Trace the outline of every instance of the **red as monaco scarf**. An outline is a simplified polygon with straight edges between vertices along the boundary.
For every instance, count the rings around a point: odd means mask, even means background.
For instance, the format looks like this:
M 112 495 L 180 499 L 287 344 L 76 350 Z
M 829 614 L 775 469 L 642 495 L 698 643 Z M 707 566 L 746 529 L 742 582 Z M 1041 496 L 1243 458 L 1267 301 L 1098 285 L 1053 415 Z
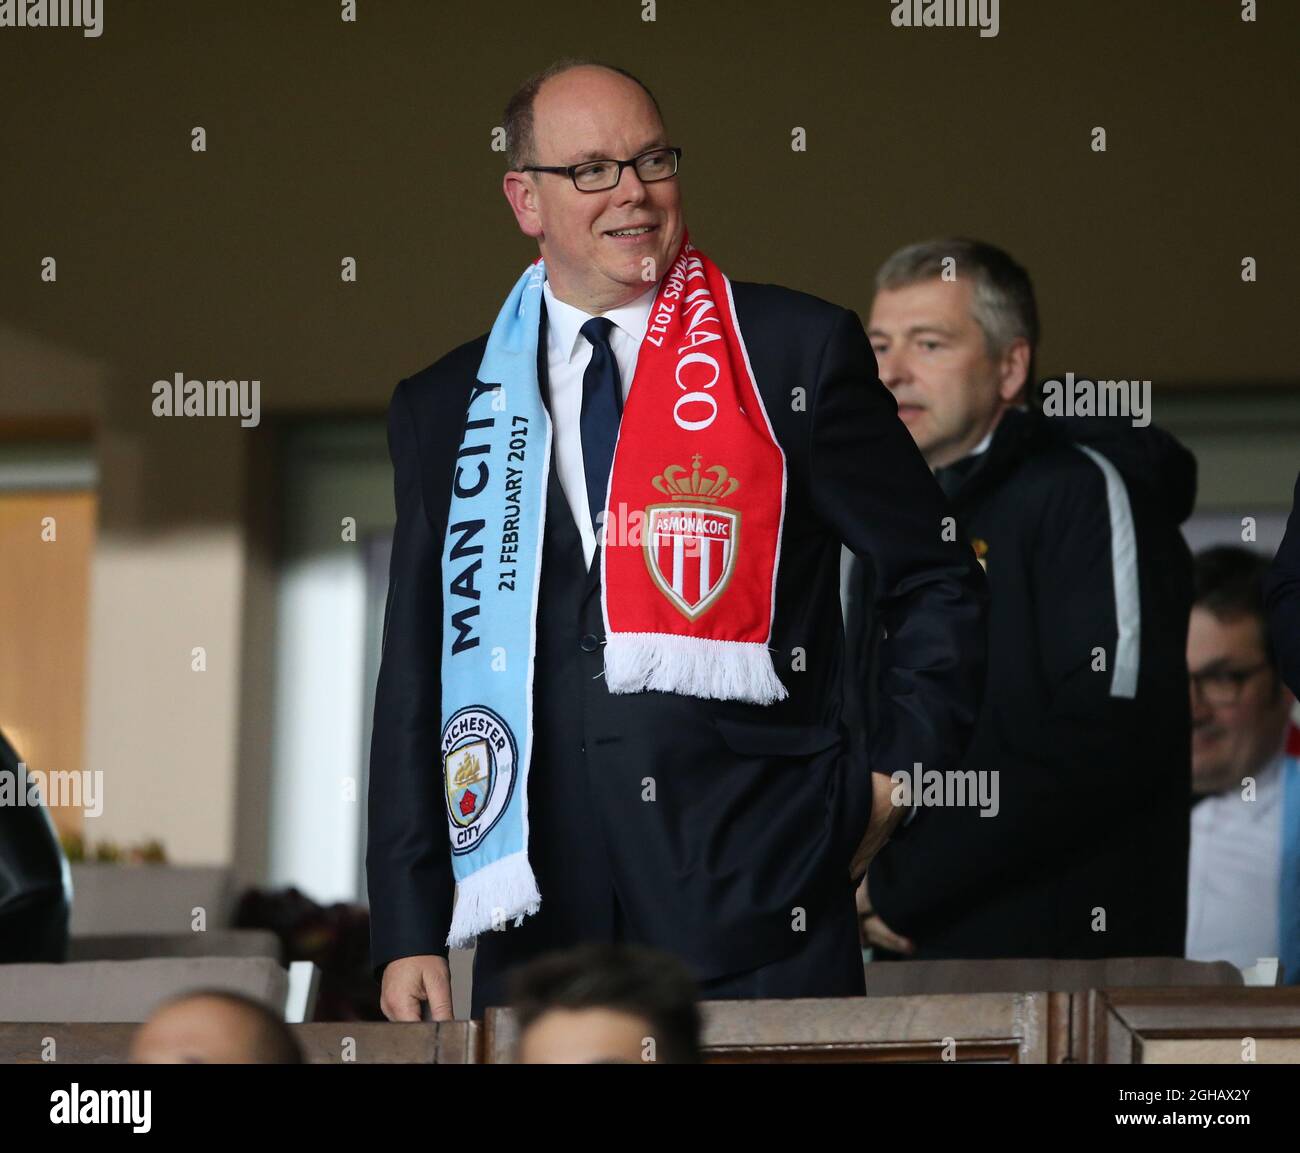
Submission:
M 612 694 L 659 690 L 768 705 L 789 695 L 775 673 L 769 651 L 785 501 L 786 461 L 766 413 L 736 318 L 730 283 L 714 263 L 685 239 L 657 294 L 622 417 L 607 499 L 602 554 L 602 606 L 607 639 L 604 657 L 607 685 Z

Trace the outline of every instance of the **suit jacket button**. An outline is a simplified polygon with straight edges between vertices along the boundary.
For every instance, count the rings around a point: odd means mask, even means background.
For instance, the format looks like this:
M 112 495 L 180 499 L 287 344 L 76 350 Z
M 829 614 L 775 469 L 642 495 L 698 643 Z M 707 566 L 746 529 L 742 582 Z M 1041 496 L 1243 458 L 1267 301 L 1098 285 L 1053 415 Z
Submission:
M 592 634 L 586 634 L 581 638 L 580 645 L 581 649 L 585 652 L 591 653 L 596 651 L 599 645 L 598 638 Z

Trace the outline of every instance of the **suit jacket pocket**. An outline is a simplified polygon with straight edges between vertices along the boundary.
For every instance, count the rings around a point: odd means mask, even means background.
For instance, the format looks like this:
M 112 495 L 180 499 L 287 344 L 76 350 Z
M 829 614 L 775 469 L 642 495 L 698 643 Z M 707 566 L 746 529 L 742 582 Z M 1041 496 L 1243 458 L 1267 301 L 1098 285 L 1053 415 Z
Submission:
M 725 742 L 732 751 L 745 755 L 766 756 L 813 756 L 843 743 L 843 737 L 839 731 L 812 725 L 796 726 L 753 723 L 715 716 L 714 724 Z
M 829 841 L 826 850 L 834 861 L 836 870 L 844 868 L 846 881 L 848 865 L 865 831 L 870 802 L 869 795 L 865 798 L 867 811 L 863 807 L 862 782 L 850 779 L 848 774 L 855 773 L 854 758 L 847 755 L 849 743 L 842 731 L 814 725 L 776 725 L 717 716 L 712 721 L 728 749 L 742 758 L 755 758 L 780 776 L 790 773 L 792 794 L 814 786 L 811 781 L 819 776 L 825 827 Z
M 810 765 L 819 762 L 833 750 L 848 754 L 850 744 L 840 731 L 818 726 L 773 725 L 715 717 L 714 724 L 726 744 L 732 751 L 745 756 L 805 758 Z M 871 809 L 870 773 L 851 755 L 838 755 L 828 768 L 825 795 L 826 817 L 833 841 L 832 852 L 837 863 L 841 860 L 846 871 L 866 831 Z

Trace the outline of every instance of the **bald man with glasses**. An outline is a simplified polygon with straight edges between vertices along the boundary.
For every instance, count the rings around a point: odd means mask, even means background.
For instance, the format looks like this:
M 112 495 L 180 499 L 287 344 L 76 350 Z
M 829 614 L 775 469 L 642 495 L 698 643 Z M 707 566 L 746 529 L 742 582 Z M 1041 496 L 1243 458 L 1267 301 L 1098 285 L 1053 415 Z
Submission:
M 687 236 L 679 159 L 650 90 L 623 70 L 567 59 L 528 79 L 506 105 L 507 158 L 502 187 L 518 226 L 543 259 L 511 269 L 512 288 L 490 330 L 398 384 L 388 410 L 396 516 L 370 764 L 367 862 L 373 966 L 390 1020 L 452 1017 L 448 951 L 476 941 L 470 1016 L 505 1002 L 510 968 L 582 943 L 647 945 L 685 961 L 704 999 L 862 995 L 866 987 L 853 893 L 870 860 L 905 815 L 891 800 L 893 770 L 959 761 L 975 724 L 984 674 L 986 581 L 969 545 L 941 529 L 950 508 L 880 381 L 861 321 L 852 311 L 780 285 L 729 280 Z M 887 632 L 869 750 L 850 743 L 844 705 L 840 557 L 845 545 L 871 567 L 874 605 Z

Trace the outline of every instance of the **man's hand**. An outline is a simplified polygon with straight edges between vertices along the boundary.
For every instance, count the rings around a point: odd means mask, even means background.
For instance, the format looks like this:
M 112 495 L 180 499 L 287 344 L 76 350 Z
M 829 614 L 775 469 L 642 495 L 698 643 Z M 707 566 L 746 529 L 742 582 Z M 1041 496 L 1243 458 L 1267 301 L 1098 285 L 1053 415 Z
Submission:
M 856 881 L 863 878 L 870 862 L 885 844 L 905 815 L 906 808 L 892 804 L 892 779 L 882 773 L 871 773 L 873 800 L 870 820 L 865 834 L 855 853 L 850 865 L 850 878 Z
M 422 1021 L 422 1002 L 428 1002 L 430 1020 L 437 1021 L 453 1019 L 453 1005 L 448 960 L 440 955 L 415 955 L 388 962 L 383 972 L 380 1007 L 388 1021 Z
M 893 932 L 871 906 L 868 888 L 869 879 L 864 877 L 856 892 L 856 900 L 860 929 L 860 938 L 863 945 L 887 949 L 900 954 L 909 955 L 914 952 L 915 947 L 912 941 Z

